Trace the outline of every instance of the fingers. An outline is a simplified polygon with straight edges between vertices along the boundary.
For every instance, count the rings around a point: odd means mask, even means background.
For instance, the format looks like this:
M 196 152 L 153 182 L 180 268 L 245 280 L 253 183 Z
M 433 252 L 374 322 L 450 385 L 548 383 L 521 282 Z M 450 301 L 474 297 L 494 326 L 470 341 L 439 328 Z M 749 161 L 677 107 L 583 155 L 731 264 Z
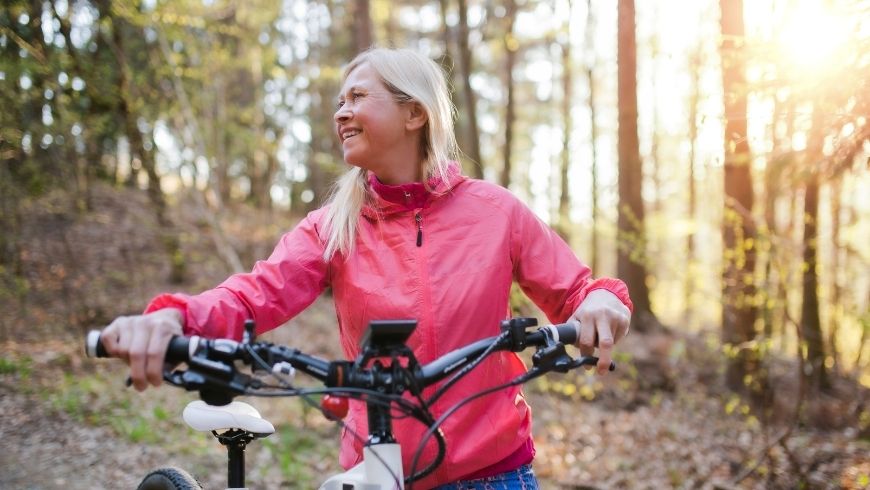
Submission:
M 122 359 L 126 359 L 129 345 L 129 340 L 126 336 L 121 334 L 127 330 L 128 317 L 119 317 L 112 322 L 109 326 L 104 329 L 101 334 L 100 340 L 109 356 Z
M 623 338 L 629 334 L 630 316 L 626 307 L 624 312 L 616 312 L 613 316 L 611 324 L 614 337 L 614 343 L 618 342 Z
M 582 355 L 592 355 L 595 349 L 596 341 L 595 319 L 592 316 L 586 315 L 578 320 L 580 332 L 578 346 Z
M 176 310 L 167 309 L 148 314 L 118 318 L 102 331 L 101 340 L 110 356 L 126 360 L 130 368 L 130 378 L 134 387 L 141 392 L 149 385 L 157 386 L 162 383 L 166 349 L 172 336 L 182 334 L 182 315 Z
M 167 346 L 171 338 L 171 334 L 165 330 L 161 329 L 157 329 L 151 336 L 146 351 L 146 367 L 145 376 L 148 382 L 154 386 L 159 386 L 163 380 L 163 370 Z
M 591 356 L 595 354 L 595 350 L 597 347 L 599 360 L 596 366 L 598 374 L 606 374 L 611 363 L 612 357 L 612 351 L 615 341 L 608 321 L 594 316 L 588 316 L 586 320 L 580 323 L 580 340 L 577 346 L 582 356 Z M 590 365 L 586 369 L 593 369 Z
M 602 290 L 595 290 L 590 293 L 573 315 L 581 323 L 579 340 L 577 344 L 581 354 L 585 356 L 592 355 L 597 346 L 599 361 L 596 366 L 598 374 L 605 374 L 609 369 L 612 359 L 614 345 L 626 335 L 629 327 L 630 311 L 617 297 L 608 291 Z
M 612 358 L 612 350 L 614 343 L 614 339 L 609 324 L 606 322 L 598 321 L 596 325 L 598 336 L 598 353 L 599 361 L 597 365 L 597 370 L 598 374 L 606 374 L 609 369 Z
M 150 332 L 143 328 L 131 328 L 131 337 L 128 360 L 130 368 L 130 375 L 133 385 L 137 391 L 143 391 L 147 386 L 147 380 L 145 377 L 147 358 L 147 346 L 150 340 Z

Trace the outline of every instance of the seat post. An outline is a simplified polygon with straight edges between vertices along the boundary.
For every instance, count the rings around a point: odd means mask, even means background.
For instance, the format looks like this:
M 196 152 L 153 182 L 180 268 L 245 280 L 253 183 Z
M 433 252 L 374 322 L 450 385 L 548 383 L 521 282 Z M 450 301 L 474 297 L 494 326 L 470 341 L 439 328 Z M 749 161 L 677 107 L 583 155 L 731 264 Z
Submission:
M 228 488 L 245 488 L 245 448 L 254 438 L 253 433 L 238 429 L 232 429 L 220 434 L 213 432 L 218 441 L 227 448 L 227 476 Z

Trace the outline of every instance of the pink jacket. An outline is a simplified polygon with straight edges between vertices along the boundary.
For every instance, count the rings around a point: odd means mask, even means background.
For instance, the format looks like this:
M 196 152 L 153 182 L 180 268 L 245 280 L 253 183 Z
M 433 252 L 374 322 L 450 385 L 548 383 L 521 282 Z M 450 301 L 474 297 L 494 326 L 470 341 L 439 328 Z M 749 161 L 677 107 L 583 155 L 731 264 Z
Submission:
M 594 288 L 610 290 L 632 309 L 625 284 L 615 279 L 591 279 L 590 269 L 581 263 L 563 240 L 507 190 L 496 185 L 459 176 L 458 171 L 451 174 L 450 183 L 435 182 L 436 192 L 410 207 L 393 203 L 376 194 L 374 204 L 364 209 L 354 251 L 347 257 L 338 254 L 327 263 L 322 258 L 326 236 L 322 225 L 325 210 L 312 211 L 296 228 L 283 236 L 268 260 L 258 262 L 251 273 L 234 275 L 214 289 L 198 295 L 168 294 L 155 297 L 146 311 L 169 307 L 182 308 L 186 319 L 185 334 L 241 339 L 243 320 L 253 317 L 260 332 L 279 326 L 310 305 L 325 288 L 332 286 L 343 352 L 350 360 L 359 353 L 358 341 L 371 319 L 417 318 L 419 326 L 408 341 L 421 363 L 426 363 L 451 350 L 498 333 L 500 321 L 509 317 L 509 292 L 514 279 L 552 322 L 565 322 Z M 456 480 L 505 459 L 530 439 L 531 413 L 518 386 L 483 397 L 458 410 L 442 427 L 448 444 L 445 462 L 420 484 L 420 489 Z M 468 395 L 513 378 L 526 370 L 523 363 L 515 353 L 495 353 L 453 387 L 432 407 L 435 418 Z M 425 427 L 409 417 L 394 421 L 394 432 L 402 444 L 406 472 Z M 341 464 L 347 468 L 361 461 L 362 442 L 345 431 L 342 435 Z M 353 403 L 345 423 L 365 440 L 368 426 L 362 403 Z M 431 440 L 424 451 L 419 470 L 434 457 L 436 445 Z

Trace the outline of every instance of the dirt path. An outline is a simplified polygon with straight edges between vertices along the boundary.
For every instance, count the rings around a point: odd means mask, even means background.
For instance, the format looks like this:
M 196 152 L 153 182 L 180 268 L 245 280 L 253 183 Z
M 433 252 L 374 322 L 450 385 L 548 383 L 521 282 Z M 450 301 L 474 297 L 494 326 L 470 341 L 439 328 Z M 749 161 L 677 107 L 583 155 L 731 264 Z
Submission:
M 13 489 L 60 489 L 135 488 L 141 475 L 141 468 L 156 464 L 160 457 L 160 451 L 145 446 L 128 444 L 118 440 L 116 435 L 106 428 L 93 427 L 78 423 L 62 412 L 47 411 L 43 405 L 33 400 L 31 396 L 10 392 L 5 387 L 0 389 L 0 436 L 4 449 L 0 454 L 0 488 Z

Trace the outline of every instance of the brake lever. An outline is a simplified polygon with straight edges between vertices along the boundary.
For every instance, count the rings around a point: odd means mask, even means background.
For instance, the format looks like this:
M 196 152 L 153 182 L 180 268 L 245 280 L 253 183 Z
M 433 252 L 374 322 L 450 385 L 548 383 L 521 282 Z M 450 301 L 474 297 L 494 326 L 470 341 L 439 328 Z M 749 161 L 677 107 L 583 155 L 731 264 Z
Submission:
M 166 363 L 162 372 L 162 379 L 171 385 L 175 386 L 184 387 L 180 382 L 180 375 L 183 371 L 175 369 L 171 369 L 174 367 L 168 363 Z M 132 377 L 128 375 L 126 378 L 124 383 L 126 388 L 130 388 L 133 384 Z
M 581 357 L 572 359 L 569 369 L 577 368 L 583 366 L 589 366 L 593 367 L 597 365 L 599 361 L 599 358 L 595 356 L 581 356 Z M 608 371 L 615 371 L 616 367 L 615 363 L 611 361 Z
M 552 371 L 564 373 L 581 366 L 595 366 L 599 362 L 599 358 L 594 356 L 582 356 L 578 358 L 572 358 L 566 351 L 564 344 L 559 343 L 538 349 L 532 357 L 533 365 L 545 371 Z M 616 367 L 614 362 L 610 362 L 609 371 L 614 371 Z

